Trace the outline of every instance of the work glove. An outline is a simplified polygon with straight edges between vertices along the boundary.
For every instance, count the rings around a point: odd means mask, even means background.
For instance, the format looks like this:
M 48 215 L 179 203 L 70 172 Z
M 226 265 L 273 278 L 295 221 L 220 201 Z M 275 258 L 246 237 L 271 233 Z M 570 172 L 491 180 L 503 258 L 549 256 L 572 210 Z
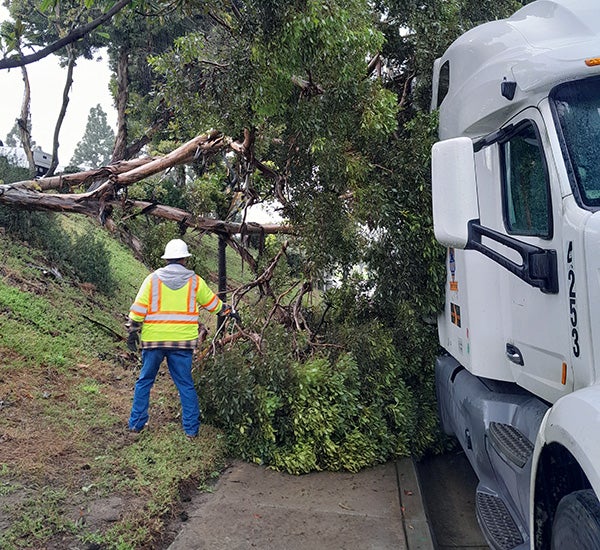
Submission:
M 126 342 L 128 349 L 133 352 L 137 351 L 140 344 L 140 331 L 141 333 L 143 323 L 138 322 L 130 319 L 125 326 L 128 331 L 128 336 Z
M 225 303 L 223 303 L 223 307 L 221 309 L 219 313 L 219 315 L 236 320 L 241 326 L 241 318 L 237 311 L 232 306 Z
M 140 338 L 139 331 L 137 330 L 130 330 L 127 340 L 127 346 L 129 350 L 133 352 L 137 352 L 138 347 L 140 343 Z

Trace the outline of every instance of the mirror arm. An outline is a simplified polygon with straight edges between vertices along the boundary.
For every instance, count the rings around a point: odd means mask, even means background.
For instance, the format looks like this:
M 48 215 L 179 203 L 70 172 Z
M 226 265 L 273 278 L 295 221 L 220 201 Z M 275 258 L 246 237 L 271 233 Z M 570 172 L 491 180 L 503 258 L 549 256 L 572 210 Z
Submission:
M 479 220 L 471 220 L 468 225 L 468 242 L 465 248 L 477 251 L 483 254 L 532 286 L 540 289 L 543 293 L 554 294 L 559 292 L 557 258 L 556 250 L 543 249 L 518 240 L 480 225 Z M 482 236 L 516 251 L 520 255 L 522 263 L 518 264 L 482 243 Z

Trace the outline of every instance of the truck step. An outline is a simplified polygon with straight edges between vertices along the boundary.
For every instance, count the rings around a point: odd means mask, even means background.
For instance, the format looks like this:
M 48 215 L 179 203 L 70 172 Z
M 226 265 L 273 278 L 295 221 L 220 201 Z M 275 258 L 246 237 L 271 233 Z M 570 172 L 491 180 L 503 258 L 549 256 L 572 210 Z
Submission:
M 524 540 L 517 525 L 508 510 L 503 500 L 499 497 L 488 493 L 477 491 L 476 498 L 476 505 L 477 515 L 482 529 L 488 541 L 496 550 L 511 550 L 516 548 L 523 544 Z
M 488 431 L 488 435 L 491 443 L 499 454 L 520 468 L 523 468 L 532 454 L 535 446 L 515 427 L 507 424 L 495 422 L 491 422 Z

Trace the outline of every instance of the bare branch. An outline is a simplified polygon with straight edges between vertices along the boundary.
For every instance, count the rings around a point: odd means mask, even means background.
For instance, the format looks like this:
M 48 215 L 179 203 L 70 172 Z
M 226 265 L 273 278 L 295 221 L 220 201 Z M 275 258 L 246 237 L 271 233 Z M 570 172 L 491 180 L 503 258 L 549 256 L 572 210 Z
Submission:
M 22 187 L 40 191 L 44 191 L 82 186 L 86 187 L 96 181 L 105 180 L 114 175 L 130 171 L 135 168 L 151 162 L 155 157 L 141 157 L 133 160 L 117 162 L 106 167 L 70 174 L 62 174 L 50 177 L 45 177 L 40 179 L 17 182 L 0 186 L 0 194 L 3 187 Z
M 164 115 L 154 122 L 152 126 L 138 139 L 128 145 L 125 150 L 125 154 L 124 158 L 129 159 L 136 156 L 143 148 L 146 145 L 151 142 L 153 136 L 166 127 L 172 115 L 171 111 L 167 111 Z
M 313 97 L 317 95 L 321 95 L 325 93 L 324 88 L 320 85 L 312 81 L 312 79 L 306 80 L 298 76 L 292 76 L 291 80 L 294 84 L 300 88 L 303 96 L 308 97 Z
M 410 74 L 404 83 L 402 95 L 398 105 L 399 109 L 403 109 L 407 103 L 409 97 L 411 84 L 416 76 L 415 73 Z
M 272 292 L 268 286 L 269 282 L 273 276 L 274 270 L 282 256 L 284 255 L 288 245 L 288 241 L 282 244 L 281 249 L 261 275 L 257 279 L 238 288 L 232 294 L 232 303 L 236 304 L 243 296 L 253 288 L 257 287 L 266 288 L 266 292 L 263 293 L 274 297 Z
M 61 108 L 57 119 L 54 131 L 53 140 L 52 158 L 50 166 L 47 172 L 48 176 L 52 176 L 57 168 L 59 161 L 58 155 L 60 131 L 65 117 L 70 98 L 69 97 L 70 92 L 73 82 L 73 74 L 76 61 L 76 56 L 72 45 L 67 45 L 68 57 L 67 74 L 63 91 Z
M 302 286 L 301 290 L 299 293 L 292 306 L 293 318 L 295 324 L 298 331 L 301 331 L 307 328 L 307 324 L 302 313 L 302 301 L 305 295 L 312 290 L 312 286 L 309 281 L 305 281 Z
M 249 251 L 237 241 L 232 238 L 231 239 L 231 235 L 226 235 L 225 238 L 228 245 L 235 250 L 242 259 L 244 261 L 249 264 L 250 268 L 254 274 L 256 273 L 257 267 L 256 261 Z M 246 227 L 242 229 L 240 233 L 243 234 L 245 233 L 247 228 L 247 223 Z M 262 235 L 262 228 L 261 233 Z
M 381 68 L 382 64 L 381 53 L 377 53 L 369 62 L 367 68 L 367 75 L 369 76 L 376 71 L 378 78 L 381 78 Z
M 268 234 L 293 233 L 292 228 L 286 225 L 274 224 L 266 224 L 250 223 L 244 224 L 200 217 L 194 218 L 194 216 L 188 212 L 177 208 L 143 201 L 127 201 L 127 205 L 137 208 L 144 209 L 147 214 L 177 222 L 187 227 L 209 232 L 214 233 L 224 233 L 228 235 L 241 234 L 243 231 L 251 234 Z M 107 201 L 107 204 L 116 207 L 120 207 L 121 201 Z M 2 196 L 0 196 L 0 202 L 2 202 Z
M 120 174 L 114 178 L 114 182 L 124 186 L 129 185 L 150 176 L 163 171 L 175 165 L 188 163 L 194 160 L 200 153 L 213 154 L 225 148 L 228 144 L 228 139 L 218 132 L 213 131 L 208 134 L 200 135 L 184 144 L 167 155 L 163 157 L 157 158 L 148 163 L 123 174 Z
M 214 22 L 221 26 L 225 29 L 231 34 L 233 35 L 233 30 L 231 26 L 222 18 L 213 12 L 211 10 L 208 14 L 208 15 Z
M 264 337 L 264 334 L 273 317 L 275 316 L 276 312 L 282 310 L 281 302 L 285 296 L 286 296 L 296 288 L 301 281 L 295 281 L 287 290 L 277 297 L 274 305 L 269 313 L 261 331 L 261 338 Z
M 197 357 L 198 361 L 202 361 L 208 356 L 211 351 L 215 352 L 217 347 L 222 347 L 229 343 L 232 343 L 242 338 L 250 339 L 255 345 L 259 353 L 263 352 L 261 348 L 262 339 L 260 335 L 255 333 L 244 331 L 239 328 L 238 332 L 225 336 L 219 340 L 212 341 L 211 344 L 204 349 L 198 352 Z
M 211 66 L 221 69 L 225 69 L 229 67 L 231 65 L 227 64 L 220 64 L 216 62 L 204 59 L 199 59 L 195 62 L 205 64 Z

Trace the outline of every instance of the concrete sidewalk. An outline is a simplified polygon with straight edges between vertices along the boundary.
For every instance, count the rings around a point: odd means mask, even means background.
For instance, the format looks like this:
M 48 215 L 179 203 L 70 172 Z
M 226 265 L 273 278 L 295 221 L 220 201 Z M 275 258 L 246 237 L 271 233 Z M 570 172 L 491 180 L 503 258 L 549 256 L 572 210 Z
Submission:
M 412 460 L 405 459 L 362 471 L 356 474 L 323 472 L 297 476 L 287 475 L 252 464 L 237 462 L 224 472 L 212 493 L 203 495 L 176 538 L 168 550 L 234 550 L 249 549 L 272 550 L 351 550 L 432 550 L 433 545 Z

